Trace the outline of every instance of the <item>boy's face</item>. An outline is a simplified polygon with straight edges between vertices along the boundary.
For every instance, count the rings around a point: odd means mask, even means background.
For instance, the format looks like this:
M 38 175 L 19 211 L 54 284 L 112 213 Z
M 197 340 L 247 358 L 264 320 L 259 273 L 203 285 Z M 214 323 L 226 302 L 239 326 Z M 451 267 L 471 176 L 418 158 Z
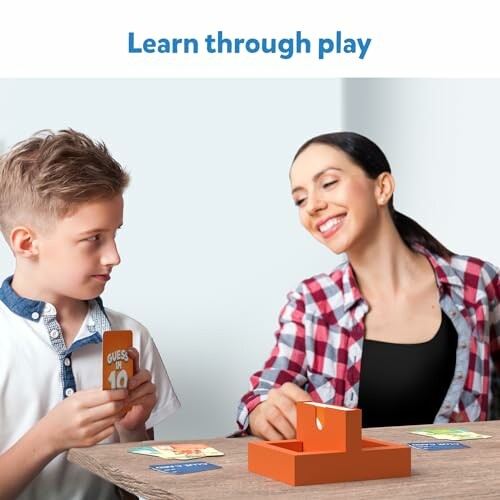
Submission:
M 117 230 L 121 227 L 123 219 L 123 197 L 119 195 L 111 199 L 84 203 L 67 216 L 56 221 L 49 230 L 38 235 L 37 240 L 38 253 L 37 262 L 39 284 L 44 291 L 45 300 L 55 303 L 64 298 L 87 300 L 99 296 L 103 291 L 113 268 L 121 262 L 117 249 L 115 239 Z

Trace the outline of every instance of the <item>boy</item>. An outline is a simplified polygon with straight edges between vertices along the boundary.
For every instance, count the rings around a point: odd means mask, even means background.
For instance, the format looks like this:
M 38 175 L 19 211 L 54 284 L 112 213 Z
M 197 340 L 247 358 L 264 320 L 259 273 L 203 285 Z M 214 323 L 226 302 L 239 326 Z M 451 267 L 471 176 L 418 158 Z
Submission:
M 66 461 L 65 451 L 72 447 L 90 446 L 100 442 L 151 440 L 153 426 L 177 409 L 179 404 L 152 338 L 142 325 L 122 314 L 104 308 L 100 297 L 114 267 L 120 263 L 114 236 L 123 223 L 123 192 L 128 183 L 128 175 L 109 153 L 104 144 L 96 143 L 81 133 L 69 129 L 55 133 L 47 132 L 36 135 L 18 144 L 0 158 L 0 228 L 16 259 L 15 276 L 6 279 L 0 289 L 0 483 L 0 500 L 18 497 L 24 499 L 107 499 L 116 497 L 115 487 L 101 479 Z M 133 344 L 137 349 L 130 352 L 135 365 L 141 367 L 129 381 L 128 389 L 101 391 L 101 334 L 108 329 L 133 330 Z M 131 405 L 131 409 L 123 416 L 122 408 Z

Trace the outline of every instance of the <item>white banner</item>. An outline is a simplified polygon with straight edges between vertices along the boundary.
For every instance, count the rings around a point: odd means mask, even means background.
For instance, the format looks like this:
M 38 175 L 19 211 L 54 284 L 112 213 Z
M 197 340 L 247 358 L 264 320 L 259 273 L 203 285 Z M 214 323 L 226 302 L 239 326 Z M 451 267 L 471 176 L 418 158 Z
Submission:
M 0 11 L 0 77 L 58 77 L 79 78 L 107 77 L 176 78 L 189 77 L 230 78 L 275 77 L 284 78 L 381 77 L 500 77 L 500 65 L 497 50 L 498 27 L 497 4 L 494 0 L 439 0 L 402 1 L 398 0 L 303 1 L 295 0 L 256 0 L 249 2 L 230 0 L 204 1 L 117 0 L 105 1 L 30 0 L 4 3 Z

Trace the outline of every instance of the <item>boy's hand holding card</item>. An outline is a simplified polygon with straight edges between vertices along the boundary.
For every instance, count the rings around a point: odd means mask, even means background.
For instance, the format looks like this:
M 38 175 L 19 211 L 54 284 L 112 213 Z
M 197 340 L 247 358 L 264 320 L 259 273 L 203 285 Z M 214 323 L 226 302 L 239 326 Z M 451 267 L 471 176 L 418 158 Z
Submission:
M 137 441 L 150 438 L 145 429 L 145 424 L 151 413 L 157 401 L 156 390 L 150 371 L 140 368 L 140 354 L 133 346 L 133 334 L 131 330 L 115 331 L 111 330 L 103 333 L 102 379 L 102 386 L 104 390 L 123 389 L 129 390 L 126 405 L 119 413 L 120 420 L 116 424 L 121 441 Z

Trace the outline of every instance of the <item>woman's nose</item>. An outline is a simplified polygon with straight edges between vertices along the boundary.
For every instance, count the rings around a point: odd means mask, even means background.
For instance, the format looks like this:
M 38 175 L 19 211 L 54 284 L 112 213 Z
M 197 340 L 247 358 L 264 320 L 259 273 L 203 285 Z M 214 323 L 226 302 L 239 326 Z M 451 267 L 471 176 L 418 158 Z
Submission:
M 309 214 L 312 215 L 326 208 L 327 204 L 325 200 L 320 197 L 314 195 L 310 195 L 308 199 L 307 207 L 306 207 Z

